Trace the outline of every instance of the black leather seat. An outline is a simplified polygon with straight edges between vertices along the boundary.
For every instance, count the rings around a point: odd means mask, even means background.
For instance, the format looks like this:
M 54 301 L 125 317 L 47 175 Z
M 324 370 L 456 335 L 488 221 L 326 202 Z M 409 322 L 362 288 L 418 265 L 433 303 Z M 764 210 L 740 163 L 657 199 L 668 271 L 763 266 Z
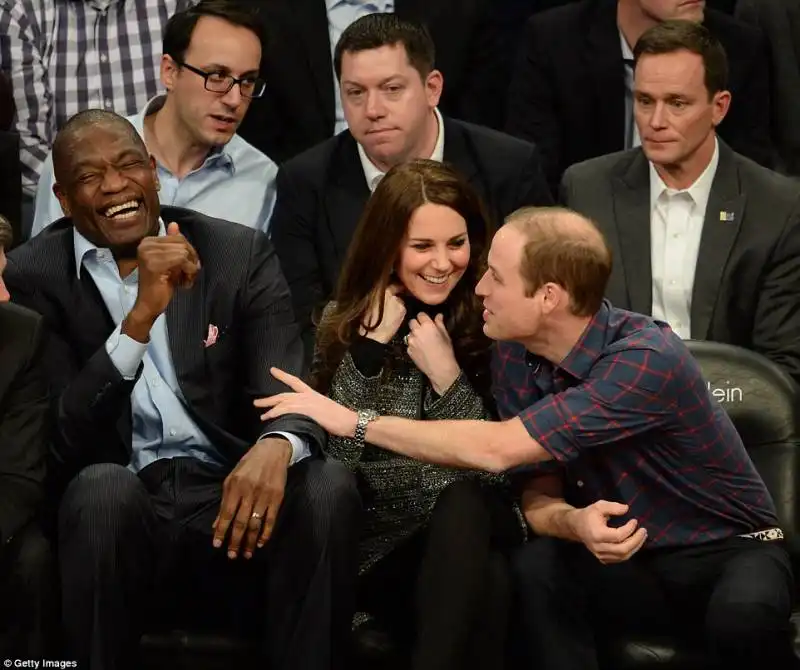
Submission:
M 165 633 L 151 633 L 144 635 L 141 642 L 142 658 L 142 670 L 226 670 L 233 667 L 237 670 L 262 669 L 264 664 L 258 660 L 253 646 L 244 640 L 231 635 L 211 634 L 192 631 L 175 630 Z M 354 657 L 348 670 L 400 670 L 404 664 L 404 655 L 398 652 L 389 636 L 383 631 L 366 628 L 354 632 Z
M 786 536 L 796 575 L 800 575 L 800 519 L 799 474 L 800 444 L 800 389 L 782 369 L 759 354 L 735 346 L 705 341 L 689 341 L 688 346 L 700 364 L 711 391 L 729 414 L 775 502 L 780 522 Z M 655 635 L 649 638 L 622 636 L 611 642 L 607 651 L 609 670 L 646 670 L 653 667 L 662 670 L 705 670 L 710 665 L 702 650 L 689 646 L 680 640 Z M 795 648 L 800 649 L 800 640 L 796 640 Z M 800 612 L 793 618 L 800 622 Z

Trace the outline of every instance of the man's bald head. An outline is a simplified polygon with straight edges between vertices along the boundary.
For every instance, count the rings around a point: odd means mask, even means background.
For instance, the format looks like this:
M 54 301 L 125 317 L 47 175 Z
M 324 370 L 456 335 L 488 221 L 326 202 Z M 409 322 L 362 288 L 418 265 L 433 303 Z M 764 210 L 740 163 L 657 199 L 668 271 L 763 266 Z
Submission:
M 542 208 L 528 207 L 512 213 L 506 220 L 506 225 L 518 230 L 525 239 L 520 264 L 520 272 L 527 287 L 528 295 L 532 295 L 544 284 L 553 283 L 563 287 L 570 295 L 572 312 L 577 316 L 590 316 L 598 310 L 603 299 L 612 267 L 611 253 L 602 234 L 590 220 L 571 210 L 557 207 Z
M 147 156 L 149 154 L 142 138 L 131 123 L 123 117 L 113 112 L 97 109 L 89 109 L 77 113 L 68 120 L 57 134 L 53 145 L 52 156 L 56 182 L 65 183 L 68 179 L 72 163 L 80 157 L 81 144 L 93 130 L 103 130 L 107 133 L 125 137 L 129 142 Z
M 53 189 L 65 215 L 80 234 L 99 248 L 110 248 L 117 259 L 135 257 L 137 246 L 143 238 L 158 233 L 160 209 L 157 172 L 154 160 L 149 155 L 142 138 L 127 120 L 113 113 L 100 110 L 87 110 L 72 117 L 58 133 L 53 147 L 53 163 L 56 180 Z

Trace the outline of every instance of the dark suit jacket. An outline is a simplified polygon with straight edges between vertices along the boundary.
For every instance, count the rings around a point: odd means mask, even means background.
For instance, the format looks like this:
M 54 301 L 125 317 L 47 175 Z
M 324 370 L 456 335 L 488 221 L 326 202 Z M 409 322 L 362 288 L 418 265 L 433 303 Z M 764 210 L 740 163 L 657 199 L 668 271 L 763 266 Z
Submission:
M 21 229 L 22 184 L 21 167 L 19 156 L 20 148 L 19 137 L 15 132 L 0 131 L 0 212 L 10 221 L 14 234 L 14 246 L 20 242 L 22 236 Z
M 509 92 L 507 131 L 516 136 L 535 142 L 542 152 L 548 179 L 556 186 L 563 171 L 571 165 L 584 160 L 624 149 L 625 119 L 625 73 L 616 18 L 616 0 L 585 0 L 535 15 L 529 19 Z M 732 101 L 728 115 L 719 128 L 720 135 L 737 151 L 767 166 L 773 166 L 775 157 L 770 137 L 770 84 L 766 48 L 760 31 L 713 10 L 706 10 L 705 26 L 720 40 L 728 55 Z
M 14 116 L 16 112 L 16 108 L 13 96 L 13 90 L 8 75 L 4 72 L 0 70 L 0 131 L 8 131 L 13 129 L 13 124 Z
M 48 395 L 42 357 L 43 333 L 42 318 L 26 309 L 9 303 L 2 303 L 0 307 L 0 550 L 26 524 L 33 519 L 43 498 L 45 473 L 45 462 L 49 437 Z
M 292 432 L 308 439 L 313 448 L 324 444 L 324 433 L 318 425 L 305 417 L 287 415 L 262 426 L 251 400 L 287 390 L 268 373 L 272 365 L 300 375 L 303 367 L 303 352 L 298 329 L 293 317 L 289 291 L 272 246 L 266 236 L 245 226 L 214 219 L 186 209 L 162 207 L 161 214 L 165 221 L 175 221 L 200 256 L 202 268 L 192 289 L 177 291 L 166 311 L 173 364 L 189 410 L 194 420 L 232 465 L 236 463 L 266 428 Z M 62 219 L 9 255 L 5 279 L 14 300 L 41 313 L 50 334 L 45 356 L 55 393 L 58 431 L 55 459 L 70 474 L 89 464 L 102 462 L 129 463 L 132 438 L 130 395 L 136 381 L 123 379 L 106 353 L 105 342 L 115 327 L 89 272 L 76 273 L 71 220 Z M 207 347 L 203 344 L 211 324 L 220 331 L 216 343 Z
M 800 196 L 796 183 L 737 154 L 720 141 L 718 169 L 712 184 L 700 245 L 691 302 L 691 339 L 730 343 L 764 354 L 800 381 Z M 562 197 L 565 204 L 596 221 L 607 238 L 615 261 L 606 296 L 617 306 L 647 315 L 652 311 L 649 164 L 640 148 L 576 164 L 564 174 Z M 721 211 L 734 215 L 732 221 L 721 221 Z
M 781 169 L 791 175 L 800 176 L 800 94 L 800 4 L 795 0 L 739 0 L 736 9 L 736 17 L 744 23 L 757 26 L 762 29 L 767 39 L 773 76 L 772 80 L 773 90 L 772 94 L 773 132 L 782 161 Z
M 10 220 L 14 233 L 14 244 L 18 243 L 21 237 L 21 204 L 22 200 L 21 167 L 19 160 L 19 136 L 12 131 L 13 119 L 16 110 L 10 81 L 5 73 L 0 70 L 0 213 Z
M 364 207 L 370 195 L 354 138 L 346 131 L 281 166 L 277 178 L 277 200 L 271 223 L 271 235 L 291 290 L 296 314 L 302 328 L 308 351 L 313 343 L 312 312 L 323 305 L 332 295 L 350 242 Z M 458 170 L 478 191 L 498 225 L 510 213 L 522 206 L 551 204 L 551 196 L 541 170 L 538 152 L 533 145 L 492 130 L 445 118 L 444 160 Z
M 269 33 L 269 44 L 262 59 L 262 75 L 267 83 L 267 90 L 261 99 L 254 100 L 238 133 L 279 164 L 334 135 L 335 114 L 334 76 L 325 0 L 247 0 L 259 8 Z M 498 27 L 489 11 L 489 0 L 395 0 L 395 13 L 402 18 L 423 22 L 428 26 L 436 47 L 436 67 L 444 74 L 444 88 L 440 108 L 444 113 L 459 118 L 499 128 L 504 123 L 508 79 L 513 53 L 511 45 L 501 41 Z

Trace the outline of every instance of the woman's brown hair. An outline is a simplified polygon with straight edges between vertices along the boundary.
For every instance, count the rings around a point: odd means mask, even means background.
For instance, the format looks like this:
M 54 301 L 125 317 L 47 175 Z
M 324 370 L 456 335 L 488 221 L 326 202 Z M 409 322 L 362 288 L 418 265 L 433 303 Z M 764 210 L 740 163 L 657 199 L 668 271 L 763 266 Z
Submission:
M 340 274 L 333 304 L 325 311 L 317 329 L 316 350 L 312 382 L 317 391 L 327 393 L 334 373 L 348 348 L 359 335 L 359 328 L 377 299 L 380 308 L 376 327 L 383 319 L 383 298 L 386 288 L 391 284 L 412 216 L 417 209 L 428 202 L 451 208 L 465 219 L 470 246 L 470 261 L 462 277 L 449 296 L 446 324 L 458 363 L 476 389 L 483 394 L 489 393 L 489 341 L 482 332 L 482 307 L 473 290 L 484 269 L 485 257 L 494 230 L 478 194 L 458 173 L 444 164 L 429 160 L 416 160 L 392 168 L 379 183 L 363 211 Z

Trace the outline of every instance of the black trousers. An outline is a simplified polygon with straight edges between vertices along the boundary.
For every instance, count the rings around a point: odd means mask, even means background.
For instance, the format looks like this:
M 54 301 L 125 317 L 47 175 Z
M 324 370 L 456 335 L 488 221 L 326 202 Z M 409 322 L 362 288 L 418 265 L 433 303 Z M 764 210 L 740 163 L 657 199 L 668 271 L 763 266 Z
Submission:
M 512 508 L 474 480 L 462 480 L 449 485 L 439 496 L 427 525 L 361 577 L 358 587 L 358 609 L 371 614 L 412 649 L 411 666 L 413 670 L 452 670 L 500 668 L 504 660 L 510 593 L 510 577 L 507 560 L 507 549 L 522 542 L 523 531 Z
M 603 641 L 617 637 L 622 633 L 659 633 L 682 636 L 708 648 L 716 668 L 728 670 L 782 670 L 799 666 L 792 652 L 790 617 L 793 605 L 794 583 L 789 557 L 781 543 L 736 537 L 691 548 L 642 551 L 623 564 L 602 565 L 583 545 L 550 538 L 537 538 L 513 556 L 512 565 L 521 627 L 529 663 L 541 670 L 595 670 L 603 665 Z
M 58 614 L 57 577 L 55 559 L 50 543 L 37 523 L 32 522 L 23 528 L 0 549 L 0 658 L 51 658 L 55 648 Z
M 310 457 L 289 468 L 284 498 L 271 539 L 249 559 L 227 559 L 227 546 L 212 548 L 212 525 L 220 506 L 222 486 L 226 473 L 191 458 L 159 460 L 136 475 L 120 465 L 102 464 L 86 467 L 68 486 L 59 509 L 59 558 L 62 580 L 63 623 L 70 657 L 86 670 L 116 670 L 136 667 L 139 639 L 144 630 L 171 625 L 234 630 L 261 642 L 270 670 L 337 670 L 344 667 L 353 611 L 361 505 L 352 474 L 340 463 Z

